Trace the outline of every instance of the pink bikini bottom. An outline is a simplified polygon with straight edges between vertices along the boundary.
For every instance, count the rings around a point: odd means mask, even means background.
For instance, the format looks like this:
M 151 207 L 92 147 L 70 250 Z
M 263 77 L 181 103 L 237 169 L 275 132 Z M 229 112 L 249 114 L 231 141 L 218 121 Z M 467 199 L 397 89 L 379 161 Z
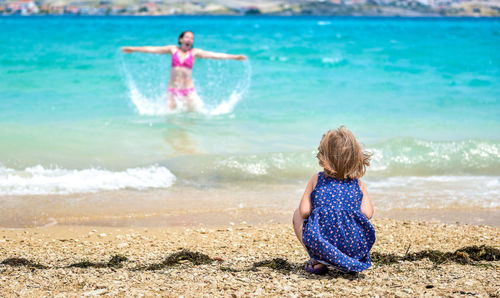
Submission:
M 175 96 L 181 96 L 185 97 L 189 95 L 191 92 L 195 91 L 194 87 L 190 88 L 184 89 L 168 88 L 168 92 Z

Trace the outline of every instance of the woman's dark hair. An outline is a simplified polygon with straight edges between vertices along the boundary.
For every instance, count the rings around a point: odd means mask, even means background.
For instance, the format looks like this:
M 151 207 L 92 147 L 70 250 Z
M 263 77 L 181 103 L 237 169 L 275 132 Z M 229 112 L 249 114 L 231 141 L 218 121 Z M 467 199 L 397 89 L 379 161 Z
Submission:
M 188 30 L 183 32 L 179 35 L 178 39 L 178 43 L 181 44 L 180 41 L 180 39 L 184 37 L 185 34 L 189 32 L 193 34 L 194 36 L 194 33 L 192 31 Z

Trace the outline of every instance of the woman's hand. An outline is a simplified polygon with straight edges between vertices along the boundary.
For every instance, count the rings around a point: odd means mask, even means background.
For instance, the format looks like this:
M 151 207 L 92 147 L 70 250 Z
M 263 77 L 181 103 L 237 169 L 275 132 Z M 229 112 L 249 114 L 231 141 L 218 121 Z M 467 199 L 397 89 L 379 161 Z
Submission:
M 133 47 L 122 47 L 121 49 L 123 53 L 127 53 L 126 54 L 134 52 L 135 51 L 131 48 Z
M 247 60 L 247 57 L 244 55 L 236 55 L 238 56 L 234 59 L 242 61 Z

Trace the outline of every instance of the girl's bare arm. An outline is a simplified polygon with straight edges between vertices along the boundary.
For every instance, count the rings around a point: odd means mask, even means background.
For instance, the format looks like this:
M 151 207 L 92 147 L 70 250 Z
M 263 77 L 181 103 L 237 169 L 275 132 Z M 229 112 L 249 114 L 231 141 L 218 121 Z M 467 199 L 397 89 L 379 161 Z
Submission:
M 307 185 L 304 193 L 299 206 L 299 212 L 302 218 L 305 219 L 309 216 L 312 210 L 311 195 L 312 192 L 317 184 L 318 174 L 316 174 L 312 176 Z
M 369 219 L 371 219 L 373 215 L 374 211 L 374 209 L 370 199 L 367 191 L 366 186 L 360 179 L 359 182 L 359 186 L 363 193 L 363 196 L 360 209 L 363 214 Z

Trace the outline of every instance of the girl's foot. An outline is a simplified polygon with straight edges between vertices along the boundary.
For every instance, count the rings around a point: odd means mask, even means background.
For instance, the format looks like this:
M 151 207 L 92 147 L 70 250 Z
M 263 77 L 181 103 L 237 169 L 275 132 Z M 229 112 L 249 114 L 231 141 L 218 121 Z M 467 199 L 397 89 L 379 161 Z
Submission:
M 305 270 L 311 274 L 322 275 L 326 274 L 328 272 L 328 268 L 323 264 L 311 259 L 306 263 Z

